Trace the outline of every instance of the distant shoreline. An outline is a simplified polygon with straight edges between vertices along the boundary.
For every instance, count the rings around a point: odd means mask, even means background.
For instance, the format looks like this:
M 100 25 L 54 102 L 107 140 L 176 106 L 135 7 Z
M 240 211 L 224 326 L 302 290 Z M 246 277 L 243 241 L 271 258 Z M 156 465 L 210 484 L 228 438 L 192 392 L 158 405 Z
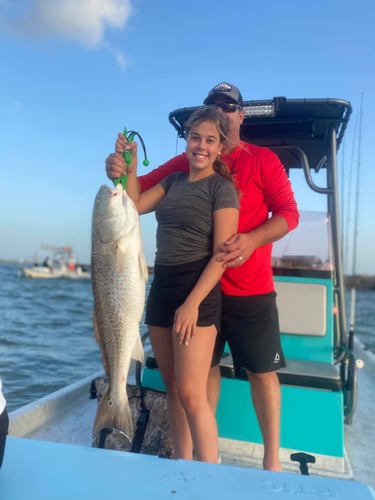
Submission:
M 360 274 L 362 275 L 349 276 L 345 276 L 345 285 L 347 289 L 353 288 L 367 290 L 375 290 L 375 275 Z M 0 263 L 15 263 L 20 265 L 23 264 L 33 264 L 33 261 L 28 260 L 14 259 L 4 259 L 0 258 Z M 152 275 L 154 274 L 154 266 L 147 266 L 149 274 Z
M 367 290 L 375 290 L 375 276 L 363 275 L 356 275 L 354 276 L 345 276 L 345 285 L 347 289 L 352 288 Z

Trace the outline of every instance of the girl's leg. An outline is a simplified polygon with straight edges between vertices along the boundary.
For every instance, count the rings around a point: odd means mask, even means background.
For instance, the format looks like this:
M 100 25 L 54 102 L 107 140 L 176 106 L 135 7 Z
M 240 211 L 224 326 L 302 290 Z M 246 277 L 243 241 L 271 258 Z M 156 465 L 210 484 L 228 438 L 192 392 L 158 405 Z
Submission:
M 174 452 L 175 458 L 179 458 L 191 460 L 193 453 L 193 448 L 190 430 L 184 409 L 181 405 L 177 392 L 174 367 L 174 358 L 172 338 L 172 330 L 168 328 L 149 326 L 150 338 L 154 354 L 156 358 L 161 374 L 163 380 L 166 386 L 167 394 L 167 403 L 170 428 L 174 446 Z
M 175 365 L 175 375 L 179 398 L 186 413 L 191 433 L 196 458 L 201 461 L 218 463 L 218 436 L 215 416 L 207 398 L 207 383 L 216 335 L 216 329 L 213 325 L 209 327 L 198 327 L 197 332 L 187 346 L 179 344 L 177 335 L 173 335 L 173 346 Z

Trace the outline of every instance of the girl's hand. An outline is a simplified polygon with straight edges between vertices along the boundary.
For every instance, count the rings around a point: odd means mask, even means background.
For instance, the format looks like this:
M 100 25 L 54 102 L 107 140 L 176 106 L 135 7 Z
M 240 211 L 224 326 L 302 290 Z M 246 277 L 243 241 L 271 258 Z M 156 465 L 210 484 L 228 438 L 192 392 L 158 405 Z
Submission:
M 185 302 L 175 312 L 173 329 L 174 333 L 178 336 L 179 342 L 181 344 L 188 346 L 195 334 L 197 320 L 198 318 L 198 306 L 193 306 Z
M 117 138 L 115 144 L 115 151 L 122 154 L 127 144 L 127 139 L 122 133 L 118 133 Z
M 125 142 L 124 150 L 123 151 L 122 156 L 125 156 L 126 168 L 126 172 L 129 173 L 136 173 L 137 171 L 137 150 L 138 146 L 136 142 Z M 129 162 L 130 159 L 130 164 Z

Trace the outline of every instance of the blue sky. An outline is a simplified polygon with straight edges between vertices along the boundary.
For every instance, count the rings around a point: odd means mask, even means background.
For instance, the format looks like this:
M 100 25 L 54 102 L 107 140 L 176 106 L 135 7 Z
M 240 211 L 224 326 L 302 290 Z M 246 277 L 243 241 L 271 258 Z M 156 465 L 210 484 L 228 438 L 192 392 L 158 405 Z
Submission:
M 80 261 L 90 262 L 91 216 L 94 197 L 101 184 L 109 182 L 105 175 L 104 160 L 113 149 L 116 135 L 125 126 L 140 132 L 146 144 L 151 170 L 184 148 L 182 140 L 176 147 L 176 133 L 168 121 L 168 113 L 175 108 L 200 104 L 210 88 L 221 81 L 229 81 L 239 86 L 245 99 L 264 99 L 282 95 L 290 98 L 311 97 L 335 97 L 351 100 L 353 111 L 343 153 L 338 156 L 344 167 L 344 193 L 349 194 L 344 207 L 353 206 L 355 191 L 355 173 L 350 174 L 352 167 L 356 168 L 355 139 L 362 91 L 364 102 L 361 154 L 357 272 L 375 274 L 375 198 L 374 194 L 375 176 L 371 151 L 375 136 L 375 56 L 375 31 L 373 27 L 373 0 L 320 0 L 310 1 L 298 0 L 251 2 L 236 0 L 229 2 L 193 0 L 189 2 L 132 0 L 0 0 L 0 145 L 1 182 L 0 187 L 0 258 L 28 259 L 37 252 L 42 256 L 41 244 L 71 245 Z M 141 218 L 148 264 L 153 264 L 155 222 L 152 214 Z M 306 194 L 297 199 L 301 209 L 312 209 L 315 205 L 313 198 Z M 343 215 L 350 236 L 353 215 Z

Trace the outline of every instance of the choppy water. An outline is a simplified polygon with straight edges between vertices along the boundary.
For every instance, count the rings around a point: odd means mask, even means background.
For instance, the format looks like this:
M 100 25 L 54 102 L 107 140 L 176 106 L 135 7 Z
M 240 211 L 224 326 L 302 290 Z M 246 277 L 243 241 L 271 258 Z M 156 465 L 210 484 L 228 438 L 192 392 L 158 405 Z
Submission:
M 0 373 L 9 410 L 15 409 L 64 386 L 98 371 L 102 368 L 99 349 L 93 337 L 92 324 L 92 297 L 91 282 L 87 280 L 38 280 L 19 278 L 19 265 L 11 263 L 0 263 Z M 375 292 L 357 291 L 356 322 L 356 333 L 367 347 L 375 354 Z

